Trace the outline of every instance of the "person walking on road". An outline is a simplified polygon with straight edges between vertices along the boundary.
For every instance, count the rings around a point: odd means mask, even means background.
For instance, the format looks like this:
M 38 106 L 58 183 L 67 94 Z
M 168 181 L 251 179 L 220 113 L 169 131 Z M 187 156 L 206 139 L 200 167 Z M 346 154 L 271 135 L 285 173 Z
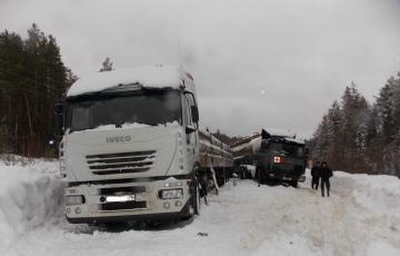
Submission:
M 320 169 L 319 167 L 319 172 L 321 180 L 321 194 L 323 198 L 325 195 L 325 188 L 326 186 L 327 194 L 328 198 L 330 194 L 330 183 L 329 179 L 333 176 L 332 170 L 328 167 L 326 162 L 322 162 Z
M 312 189 L 318 190 L 320 176 L 319 175 L 320 163 L 318 160 L 315 165 L 314 164 L 311 170 L 312 182 L 311 180 Z

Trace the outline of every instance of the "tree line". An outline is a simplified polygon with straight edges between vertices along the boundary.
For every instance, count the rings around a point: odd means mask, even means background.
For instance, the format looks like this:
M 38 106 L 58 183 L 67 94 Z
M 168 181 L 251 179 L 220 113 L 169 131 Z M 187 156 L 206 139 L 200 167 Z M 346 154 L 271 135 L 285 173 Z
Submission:
M 354 83 L 346 87 L 342 97 L 340 101 L 334 101 L 329 109 L 322 119 L 316 131 L 309 142 L 308 142 L 311 154 L 311 158 L 315 160 L 324 160 L 328 162 L 332 168 L 355 173 L 359 172 L 375 174 L 388 174 L 400 177 L 400 72 L 396 75 L 389 78 L 386 83 L 380 90 L 373 103 L 369 103 L 359 91 Z
M 66 90 L 78 78 L 64 64 L 61 58 L 60 49 L 54 36 L 45 34 L 34 24 L 28 29 L 27 38 L 23 38 L 17 33 L 6 30 L 0 32 L 0 154 L 7 153 L 12 153 L 24 156 L 39 157 L 53 154 L 47 143 L 53 136 L 53 105 L 64 98 Z M 375 102 L 369 103 L 359 91 L 354 83 L 346 87 L 343 95 L 340 101 L 335 101 L 323 117 L 316 131 L 308 143 L 310 150 L 310 157 L 315 160 L 326 160 L 332 168 L 352 172 L 382 173 L 400 176 L 400 73 L 388 79 L 387 83 L 381 88 Z M 230 144 L 240 138 L 231 138 L 218 131 L 215 135 L 226 143 Z M 113 69 L 113 63 L 107 57 L 99 71 L 109 71 Z
M 54 36 L 44 34 L 35 23 L 28 30 L 28 36 L 24 39 L 17 33 L 5 30 L 0 33 L 0 153 L 12 153 L 25 156 L 40 157 L 52 154 L 47 142 L 53 137 L 53 105 L 64 97 L 66 89 L 76 80 L 76 76 L 63 64 L 59 47 Z

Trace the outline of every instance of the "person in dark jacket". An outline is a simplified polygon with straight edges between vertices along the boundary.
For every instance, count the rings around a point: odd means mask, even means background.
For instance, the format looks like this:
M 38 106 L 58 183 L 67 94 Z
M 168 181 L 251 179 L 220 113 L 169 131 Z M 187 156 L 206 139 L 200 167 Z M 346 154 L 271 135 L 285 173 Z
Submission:
M 320 169 L 319 167 L 319 172 L 321 180 L 321 194 L 323 198 L 325 195 L 324 191 L 326 185 L 327 194 L 328 198 L 330 194 L 330 183 L 329 179 L 333 176 L 332 170 L 328 167 L 326 162 L 322 162 Z
M 319 175 L 320 163 L 318 160 L 315 165 L 314 164 L 311 170 L 312 182 L 311 180 L 312 189 L 318 190 L 319 181 L 320 177 Z

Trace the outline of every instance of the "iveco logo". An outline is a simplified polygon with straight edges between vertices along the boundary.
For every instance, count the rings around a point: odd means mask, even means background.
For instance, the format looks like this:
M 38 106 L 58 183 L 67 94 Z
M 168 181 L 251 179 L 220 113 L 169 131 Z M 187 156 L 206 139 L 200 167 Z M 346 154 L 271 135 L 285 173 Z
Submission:
M 119 136 L 115 137 L 107 137 L 106 142 L 109 143 L 127 142 L 131 141 L 131 137 L 129 136 Z

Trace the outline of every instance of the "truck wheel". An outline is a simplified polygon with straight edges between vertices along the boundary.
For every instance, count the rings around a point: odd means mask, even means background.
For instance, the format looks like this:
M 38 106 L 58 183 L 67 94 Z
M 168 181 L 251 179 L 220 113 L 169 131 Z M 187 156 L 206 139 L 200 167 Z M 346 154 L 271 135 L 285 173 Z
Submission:
M 221 176 L 223 177 L 218 176 L 220 177 L 217 177 L 217 184 L 220 188 L 221 187 L 225 184 L 225 177 Z
M 256 182 L 257 180 L 259 184 L 263 184 L 265 182 L 262 176 L 261 170 L 258 168 L 257 167 L 255 176 Z
M 192 203 L 193 211 L 195 215 L 199 215 L 200 211 L 200 199 L 199 184 L 197 184 L 194 186 L 192 198 Z

